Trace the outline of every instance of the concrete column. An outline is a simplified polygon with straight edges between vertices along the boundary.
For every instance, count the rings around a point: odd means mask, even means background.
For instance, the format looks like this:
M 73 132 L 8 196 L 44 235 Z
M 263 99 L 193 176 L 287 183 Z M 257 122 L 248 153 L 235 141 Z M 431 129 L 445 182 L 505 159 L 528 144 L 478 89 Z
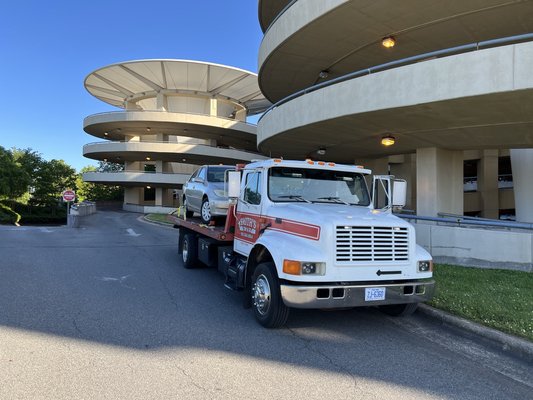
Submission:
M 158 160 L 155 162 L 156 168 L 156 173 L 161 173 L 165 172 L 163 170 L 163 161 Z
M 246 109 L 241 109 L 236 112 L 235 119 L 239 121 L 246 121 Z
M 210 116 L 217 116 L 218 114 L 218 104 L 217 99 L 211 98 L 210 101 Z
M 135 102 L 127 101 L 125 103 L 125 109 L 128 110 L 136 110 L 138 109 L 137 106 Z
M 439 212 L 463 215 L 463 155 L 462 151 L 452 151 L 436 148 L 423 148 L 417 149 L 416 158 L 417 190 L 417 215 L 437 217 Z
M 481 217 L 495 219 L 499 219 L 498 167 L 498 160 L 499 150 L 484 150 L 481 155 L 478 165 L 478 192 L 480 192 L 481 198 Z
M 168 110 L 168 106 L 167 97 L 166 95 L 162 93 L 158 93 L 156 99 L 156 106 L 157 110 L 162 111 L 166 111 Z
M 510 152 L 511 157 L 516 215 L 516 221 L 533 223 L 533 149 L 512 149 Z
M 140 203 L 141 188 L 131 187 L 125 187 L 124 190 L 124 204 L 132 204 L 139 205 Z
M 414 210 L 416 207 L 416 156 L 413 154 L 404 154 L 406 155 L 389 156 L 389 166 L 391 175 L 395 176 L 396 179 L 403 179 L 407 181 L 407 192 L 405 209 L 410 210 Z
M 163 206 L 163 189 L 164 188 L 159 187 L 155 188 L 155 206 Z

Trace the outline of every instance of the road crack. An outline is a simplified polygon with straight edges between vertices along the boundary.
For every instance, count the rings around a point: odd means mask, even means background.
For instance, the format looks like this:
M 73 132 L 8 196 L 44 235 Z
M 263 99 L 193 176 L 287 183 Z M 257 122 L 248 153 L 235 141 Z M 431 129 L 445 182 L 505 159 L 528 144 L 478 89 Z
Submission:
M 309 351 L 313 353 L 318 355 L 324 359 L 333 367 L 338 371 L 350 377 L 353 383 L 354 391 L 374 397 L 374 395 L 370 393 L 365 391 L 360 387 L 356 377 L 348 368 L 343 365 L 338 363 L 332 358 L 327 354 L 312 346 L 313 341 L 312 339 L 308 339 L 300 335 L 293 329 L 289 327 L 285 328 L 291 333 L 293 337 L 299 340 L 303 343 L 303 347 Z

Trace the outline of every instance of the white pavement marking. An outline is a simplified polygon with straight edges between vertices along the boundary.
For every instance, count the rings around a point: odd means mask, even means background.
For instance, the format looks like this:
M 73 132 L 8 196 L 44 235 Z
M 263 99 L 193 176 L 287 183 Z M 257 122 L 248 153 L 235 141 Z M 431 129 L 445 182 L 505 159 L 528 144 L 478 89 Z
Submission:
M 131 236 L 136 237 L 141 236 L 141 234 L 137 234 L 132 228 L 128 228 L 127 231 L 128 235 Z
M 131 276 L 131 274 L 129 275 L 121 276 L 120 278 L 108 277 L 96 277 L 94 278 L 105 282 L 118 282 L 120 285 L 133 290 L 136 290 L 136 288 L 128 285 L 125 282 L 126 279 Z

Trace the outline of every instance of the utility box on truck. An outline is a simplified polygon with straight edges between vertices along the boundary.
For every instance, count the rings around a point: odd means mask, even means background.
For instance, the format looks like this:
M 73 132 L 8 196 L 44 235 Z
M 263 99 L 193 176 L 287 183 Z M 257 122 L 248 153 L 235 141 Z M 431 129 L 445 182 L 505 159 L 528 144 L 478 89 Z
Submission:
M 200 262 L 216 267 L 224 274 L 226 287 L 244 292 L 244 305 L 252 308 L 259 323 L 266 327 L 278 327 L 286 322 L 291 308 L 315 308 L 319 309 L 376 306 L 390 315 L 404 315 L 414 312 L 418 303 L 431 299 L 434 291 L 434 281 L 432 277 L 432 258 L 424 249 L 416 245 L 414 227 L 392 214 L 392 208 L 405 205 L 405 181 L 395 181 L 391 176 L 374 176 L 371 195 L 365 179 L 372 172 L 361 167 L 322 162 L 273 159 L 248 164 L 240 171 L 230 172 L 228 192 L 233 195 L 224 227 L 206 226 L 192 219 L 174 218 L 175 225 L 179 230 L 179 249 L 185 268 L 193 268 Z

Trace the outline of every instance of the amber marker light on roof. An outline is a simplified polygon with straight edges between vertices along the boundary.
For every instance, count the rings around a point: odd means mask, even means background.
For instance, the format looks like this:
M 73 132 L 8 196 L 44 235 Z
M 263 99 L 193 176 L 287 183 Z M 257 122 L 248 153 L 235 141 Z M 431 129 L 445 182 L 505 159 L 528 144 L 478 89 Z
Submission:
M 394 38 L 395 37 L 390 36 L 382 39 L 382 45 L 386 48 L 390 48 L 394 47 L 396 42 Z
M 391 135 L 385 135 L 381 140 L 381 144 L 385 146 L 391 146 L 395 144 L 395 137 L 394 137 Z

